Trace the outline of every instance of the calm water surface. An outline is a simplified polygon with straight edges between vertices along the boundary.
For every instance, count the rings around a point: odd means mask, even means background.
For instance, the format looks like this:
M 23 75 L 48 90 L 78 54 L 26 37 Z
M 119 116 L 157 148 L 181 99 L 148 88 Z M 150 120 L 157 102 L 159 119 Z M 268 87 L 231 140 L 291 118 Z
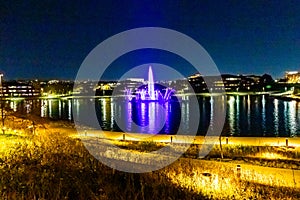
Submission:
M 133 103 L 117 98 L 81 99 L 67 99 L 63 100 L 57 99 L 33 100 L 13 101 L 8 102 L 10 108 L 16 111 L 25 112 L 33 112 L 42 116 L 55 119 L 72 120 L 79 120 L 81 115 L 89 115 L 93 110 L 87 109 L 87 105 L 95 105 L 99 124 L 103 130 L 149 133 L 176 134 L 178 130 L 187 133 L 195 132 L 192 112 L 198 111 L 200 117 L 197 132 L 198 135 L 204 135 L 211 124 L 211 120 L 213 113 L 213 109 L 212 102 L 217 100 L 227 104 L 225 124 L 223 131 L 223 135 L 244 136 L 300 136 L 300 102 L 292 101 L 284 101 L 272 98 L 266 95 L 247 95 L 245 96 L 209 97 L 198 96 L 199 107 L 187 100 L 176 102 L 172 102 L 162 105 L 157 102 Z M 92 126 L 87 118 L 81 122 Z

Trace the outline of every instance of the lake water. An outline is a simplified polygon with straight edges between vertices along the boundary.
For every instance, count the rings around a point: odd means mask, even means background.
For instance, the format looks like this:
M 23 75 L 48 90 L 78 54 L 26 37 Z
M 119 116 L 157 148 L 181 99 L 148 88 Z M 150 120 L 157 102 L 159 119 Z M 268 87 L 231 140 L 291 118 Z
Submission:
M 209 126 L 215 125 L 212 119 L 214 114 L 213 103 L 217 101 L 226 104 L 226 117 L 222 135 L 243 136 L 272 136 L 291 137 L 300 135 L 300 102 L 292 101 L 284 101 L 272 98 L 266 95 L 256 95 L 234 96 L 230 96 L 224 97 L 210 97 L 198 96 L 198 106 L 186 97 L 179 102 L 174 101 L 162 105 L 157 102 L 146 102 L 134 103 L 126 101 L 121 98 L 78 99 L 46 99 L 32 100 L 12 101 L 8 102 L 10 108 L 23 113 L 30 112 L 46 117 L 56 119 L 71 120 L 78 120 L 86 125 L 95 126 L 95 124 L 91 124 L 88 117 L 90 113 L 96 111 L 98 119 L 97 126 L 101 126 L 103 130 L 148 133 L 175 134 L 179 131 L 186 133 L 191 133 L 195 132 L 195 123 L 197 135 L 205 135 Z M 196 112 L 199 115 L 198 124 L 193 121 L 197 117 L 192 114 Z M 81 118 L 82 114 L 87 117 Z M 91 104 L 93 108 L 91 111 Z

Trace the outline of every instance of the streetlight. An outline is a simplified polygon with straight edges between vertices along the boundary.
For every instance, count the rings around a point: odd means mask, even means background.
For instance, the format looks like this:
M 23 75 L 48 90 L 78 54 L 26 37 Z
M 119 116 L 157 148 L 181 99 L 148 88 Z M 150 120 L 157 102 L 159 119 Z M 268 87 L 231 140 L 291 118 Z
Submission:
M 0 93 L 1 97 L 0 95 L 1 106 L 1 110 L 2 124 L 2 133 L 5 134 L 4 118 L 4 107 L 3 100 L 4 96 L 3 91 L 3 75 L 4 74 L 0 73 L 0 81 L 1 95 Z

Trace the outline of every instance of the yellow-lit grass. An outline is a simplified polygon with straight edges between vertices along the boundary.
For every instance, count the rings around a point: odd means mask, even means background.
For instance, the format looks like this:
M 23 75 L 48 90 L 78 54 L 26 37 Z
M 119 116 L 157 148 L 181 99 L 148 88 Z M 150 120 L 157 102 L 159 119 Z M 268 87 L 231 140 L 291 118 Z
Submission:
M 23 144 L 27 139 L 26 137 L 22 137 L 17 135 L 7 134 L 0 134 L 0 158 L 4 156 L 5 154 L 9 153 L 12 149 L 18 145 Z
M 190 191 L 197 193 L 209 198 L 216 199 L 290 199 L 296 199 L 300 198 L 299 189 L 289 186 L 294 184 L 288 184 L 285 180 L 278 179 L 277 175 L 271 175 L 253 170 L 242 171 L 241 175 L 238 175 L 235 167 L 229 167 L 216 162 L 200 161 L 193 161 L 189 159 L 181 159 L 164 170 L 168 178 L 170 178 L 171 182 L 180 187 L 186 188 Z
M 0 199 L 160 199 L 167 199 L 169 196 L 172 199 L 190 199 L 201 198 L 201 195 L 192 193 L 186 190 L 175 187 L 163 173 L 157 172 L 145 174 L 130 174 L 121 172 L 117 172 L 105 166 L 89 154 L 79 139 L 73 139 L 61 134 L 49 134 L 40 136 L 33 137 L 28 141 L 24 140 L 17 145 L 11 148 L 8 154 L 0 159 Z
M 120 172 L 113 170 L 99 162 L 85 149 L 82 143 L 79 139 L 73 139 L 65 135 L 57 133 L 51 133 L 30 137 L 17 137 L 13 139 L 18 142 L 10 144 L 8 153 L 1 157 L 0 162 L 0 199 L 252 199 L 295 199 L 300 198 L 299 191 L 296 189 L 283 187 L 272 177 L 265 177 L 260 174 L 242 174 L 241 179 L 237 178 L 236 173 L 233 168 L 220 165 L 213 162 L 207 163 L 198 160 L 190 159 L 181 159 L 169 166 L 156 172 L 141 174 L 131 174 Z M 135 147 L 144 151 L 157 148 L 154 143 L 136 143 Z M 10 141 L 8 136 L 4 141 Z M 122 143 L 130 145 L 134 145 L 129 143 Z

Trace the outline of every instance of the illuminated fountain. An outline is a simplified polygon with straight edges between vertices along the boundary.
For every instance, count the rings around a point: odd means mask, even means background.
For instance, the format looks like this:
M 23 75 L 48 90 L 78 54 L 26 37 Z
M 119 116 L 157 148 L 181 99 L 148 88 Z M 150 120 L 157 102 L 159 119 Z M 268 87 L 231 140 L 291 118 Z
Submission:
M 151 66 L 149 66 L 148 75 L 148 82 L 147 84 L 140 87 L 134 92 L 133 93 L 131 89 L 125 89 L 126 93 L 126 98 L 130 101 L 154 101 L 165 102 L 171 100 L 172 96 L 175 92 L 175 90 L 154 83 L 153 71 Z
M 153 67 L 149 66 L 148 77 L 148 95 L 150 100 L 157 100 L 157 95 L 155 93 L 154 86 L 153 75 L 152 68 Z

